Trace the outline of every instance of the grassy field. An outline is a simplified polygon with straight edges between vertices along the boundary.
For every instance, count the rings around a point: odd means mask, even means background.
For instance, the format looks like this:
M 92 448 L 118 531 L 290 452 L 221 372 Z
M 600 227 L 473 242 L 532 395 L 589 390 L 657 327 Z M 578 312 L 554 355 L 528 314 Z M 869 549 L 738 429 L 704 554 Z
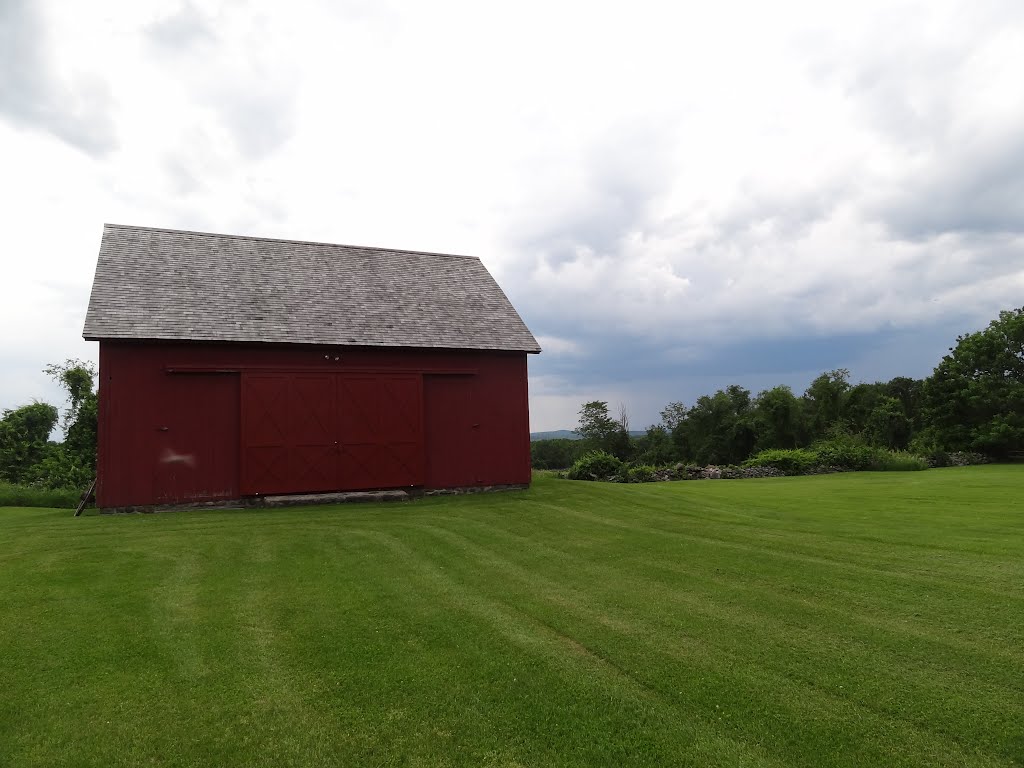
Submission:
M 986 466 L 902 474 L 865 473 L 762 480 L 687 482 L 624 486 L 539 479 L 529 492 L 432 499 L 401 505 L 74 518 L 65 510 L 0 508 L 0 766 L 262 766 L 318 765 L 614 766 L 1020 766 L 1024 757 L 1024 466 Z

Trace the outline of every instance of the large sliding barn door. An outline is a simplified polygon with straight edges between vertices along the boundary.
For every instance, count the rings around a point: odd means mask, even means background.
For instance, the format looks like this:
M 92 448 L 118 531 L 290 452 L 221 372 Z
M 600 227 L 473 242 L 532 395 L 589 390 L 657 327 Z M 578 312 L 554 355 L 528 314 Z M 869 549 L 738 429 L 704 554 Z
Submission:
M 242 493 L 246 495 L 364 489 L 421 485 L 423 480 L 420 378 L 416 375 L 378 374 L 246 373 L 242 380 Z
M 417 375 L 339 375 L 339 431 L 341 447 L 341 489 L 378 488 L 421 485 L 424 480 L 421 417 L 421 380 Z
M 246 495 L 333 490 L 337 483 L 335 375 L 299 374 L 245 374 L 242 378 L 242 493 Z

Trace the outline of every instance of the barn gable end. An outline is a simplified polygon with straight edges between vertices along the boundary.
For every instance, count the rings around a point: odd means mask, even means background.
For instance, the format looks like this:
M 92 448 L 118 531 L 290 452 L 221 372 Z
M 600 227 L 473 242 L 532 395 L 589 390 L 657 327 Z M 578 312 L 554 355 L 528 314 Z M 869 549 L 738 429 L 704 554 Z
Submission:
M 541 348 L 479 258 L 106 224 L 83 336 L 100 342 L 100 412 L 97 497 L 100 507 L 176 504 L 277 494 L 388 488 L 429 488 L 522 484 L 530 482 L 526 355 Z

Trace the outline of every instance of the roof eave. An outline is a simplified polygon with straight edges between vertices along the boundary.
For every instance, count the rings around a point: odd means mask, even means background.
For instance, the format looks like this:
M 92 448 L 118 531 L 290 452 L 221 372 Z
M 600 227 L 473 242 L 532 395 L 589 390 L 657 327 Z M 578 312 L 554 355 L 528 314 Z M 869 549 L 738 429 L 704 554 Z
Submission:
M 208 344 L 240 344 L 313 347 L 317 346 L 330 347 L 358 347 L 388 349 L 447 350 L 461 350 L 485 352 L 518 352 L 528 354 L 540 354 L 542 350 L 539 345 L 535 348 L 429 345 L 397 344 L 375 344 L 352 342 L 334 342 L 330 341 L 300 342 L 224 339 L 176 337 L 145 337 L 83 334 L 84 341 L 107 342 Z

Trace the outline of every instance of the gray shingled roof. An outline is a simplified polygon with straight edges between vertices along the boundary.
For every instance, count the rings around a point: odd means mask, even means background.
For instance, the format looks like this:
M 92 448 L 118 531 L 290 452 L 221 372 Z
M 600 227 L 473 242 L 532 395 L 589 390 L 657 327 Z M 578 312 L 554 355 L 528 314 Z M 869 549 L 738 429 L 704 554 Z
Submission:
M 85 339 L 151 339 L 487 349 L 540 352 L 539 345 L 484 265 L 473 257 L 106 224 L 104 230 L 84 331 Z

